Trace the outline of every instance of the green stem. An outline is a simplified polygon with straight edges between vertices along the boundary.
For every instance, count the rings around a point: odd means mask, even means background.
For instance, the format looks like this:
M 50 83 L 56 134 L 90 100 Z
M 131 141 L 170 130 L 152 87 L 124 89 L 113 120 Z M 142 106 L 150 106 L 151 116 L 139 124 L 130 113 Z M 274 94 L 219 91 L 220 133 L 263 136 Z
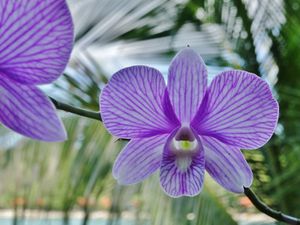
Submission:
M 97 120 L 102 121 L 102 119 L 100 113 L 100 112 L 91 111 L 75 107 L 68 104 L 63 103 L 56 100 L 50 97 L 51 101 L 52 101 L 56 108 L 64 111 L 79 115 L 85 117 Z

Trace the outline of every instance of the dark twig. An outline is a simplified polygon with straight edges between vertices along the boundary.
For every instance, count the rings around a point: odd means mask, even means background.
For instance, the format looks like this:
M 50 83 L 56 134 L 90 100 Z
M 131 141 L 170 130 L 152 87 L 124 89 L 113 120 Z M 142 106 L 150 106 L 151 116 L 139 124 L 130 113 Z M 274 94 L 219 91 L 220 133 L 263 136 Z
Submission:
M 245 194 L 250 200 L 257 209 L 267 215 L 277 220 L 278 221 L 284 222 L 288 224 L 295 225 L 300 225 L 300 219 L 282 213 L 282 212 L 274 210 L 261 201 L 250 188 L 244 188 L 244 192 Z
M 50 97 L 51 100 L 57 109 L 64 110 L 64 111 L 79 115 L 85 117 L 97 120 L 102 121 L 102 119 L 100 113 L 101 112 L 96 112 L 83 109 L 79 108 L 63 103 L 60 102 Z

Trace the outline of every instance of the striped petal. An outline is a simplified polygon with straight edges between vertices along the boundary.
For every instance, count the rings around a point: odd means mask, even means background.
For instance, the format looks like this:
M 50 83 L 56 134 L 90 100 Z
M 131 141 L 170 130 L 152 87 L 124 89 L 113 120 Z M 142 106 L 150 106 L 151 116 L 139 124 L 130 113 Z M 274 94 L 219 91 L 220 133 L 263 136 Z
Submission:
M 244 187 L 250 187 L 253 179 L 253 175 L 251 170 L 243 155 L 239 149 L 235 147 L 224 144 L 216 139 L 212 137 L 201 137 L 205 152 L 205 168 L 210 175 L 222 186 L 226 189 L 232 192 L 238 193 L 242 193 L 244 191 Z
M 31 138 L 50 142 L 66 140 L 66 133 L 62 123 L 56 114 L 54 106 L 46 96 L 36 87 L 25 85 L 21 85 L 1 76 L 0 72 L 0 122 L 9 128 L 21 134 Z
M 202 189 L 204 177 L 204 151 L 201 143 L 197 135 L 197 142 L 198 146 L 195 152 L 174 151 L 174 145 L 171 143 L 176 133 L 170 135 L 164 148 L 163 157 L 161 164 L 160 173 L 160 182 L 163 189 L 168 195 L 172 197 L 189 196 L 194 196 L 200 193 Z
M 61 75 L 69 59 L 73 42 L 73 25 L 70 13 L 65 0 L 0 0 L 0 70 L 11 79 L 25 84 L 41 84 L 50 83 Z
M 143 180 L 149 176 L 157 170 L 160 166 L 162 155 L 163 147 L 166 141 L 168 135 L 159 135 L 152 137 L 148 138 L 144 138 L 132 139 L 122 151 L 115 162 L 113 169 L 113 176 L 117 179 L 120 184 L 125 184 L 125 185 L 137 183 Z
M 189 123 L 195 115 L 204 96 L 207 84 L 207 73 L 205 65 L 202 59 L 196 52 L 189 48 L 186 48 L 178 53 L 175 57 L 171 63 L 169 70 L 168 81 L 168 90 L 170 97 L 171 102 L 173 106 L 175 113 L 178 117 L 181 122 L 185 123 L 185 122 Z
M 127 138 L 148 137 L 160 134 L 169 133 L 179 124 L 170 105 L 169 98 L 167 94 L 164 80 L 160 72 L 152 68 L 144 66 L 135 66 L 123 69 L 113 75 L 107 86 L 103 90 L 100 99 L 100 108 L 104 124 L 109 131 L 114 135 L 123 138 Z
M 192 126 L 197 130 L 199 134 L 215 137 L 223 142 L 240 148 L 249 149 L 259 148 L 265 144 L 271 137 L 277 124 L 278 118 L 278 103 L 273 97 L 270 89 L 267 83 L 256 75 L 243 71 L 226 71 L 217 76 L 212 82 L 207 92 L 207 95 L 197 115 L 192 122 Z

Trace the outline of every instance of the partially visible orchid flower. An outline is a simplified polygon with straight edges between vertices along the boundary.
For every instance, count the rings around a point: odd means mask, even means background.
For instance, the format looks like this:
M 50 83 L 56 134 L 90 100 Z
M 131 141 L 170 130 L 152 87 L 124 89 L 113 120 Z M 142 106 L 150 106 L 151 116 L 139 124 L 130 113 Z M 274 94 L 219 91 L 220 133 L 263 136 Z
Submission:
M 163 189 L 167 194 L 173 197 L 197 195 L 202 189 L 205 169 L 221 186 L 230 191 L 239 193 L 251 185 L 253 177 L 251 170 L 239 149 L 254 149 L 263 146 L 271 137 L 277 124 L 278 116 L 278 104 L 274 98 L 267 83 L 256 75 L 243 71 L 233 70 L 224 72 L 216 76 L 207 88 L 207 72 L 203 60 L 192 50 L 188 48 L 178 53 L 170 64 L 167 87 L 161 73 L 156 69 L 145 66 L 135 66 L 123 69 L 113 75 L 106 87 L 103 89 L 100 101 L 102 117 L 104 124 L 110 133 L 120 138 L 131 139 L 118 157 L 113 168 L 113 176 L 122 184 L 132 184 L 140 182 L 160 168 L 160 182 Z
M 60 76 L 65 68 L 72 50 L 73 40 L 73 25 L 71 16 L 65 0 L 1 0 L 0 3 L 0 123 L 17 132 L 31 138 L 46 141 L 61 141 L 66 139 L 66 133 L 61 121 L 57 116 L 53 105 L 48 98 L 35 85 L 47 84 L 52 82 Z

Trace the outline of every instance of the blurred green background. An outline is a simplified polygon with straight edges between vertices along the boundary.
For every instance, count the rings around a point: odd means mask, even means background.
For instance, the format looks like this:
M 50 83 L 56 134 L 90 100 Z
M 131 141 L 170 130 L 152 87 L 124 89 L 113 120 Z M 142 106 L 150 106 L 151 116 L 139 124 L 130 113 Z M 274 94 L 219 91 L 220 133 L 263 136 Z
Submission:
M 122 67 L 139 64 L 156 67 L 166 75 L 169 62 L 176 52 L 188 45 L 201 54 L 208 66 L 209 80 L 218 73 L 230 67 L 254 72 L 265 79 L 270 85 L 280 104 L 280 120 L 275 134 L 267 145 L 258 150 L 244 152 L 254 172 L 253 190 L 270 205 L 289 214 L 300 217 L 300 103 L 300 0 L 160 0 L 68 0 L 76 27 L 76 40 L 71 60 L 65 74 L 51 86 L 42 87 L 48 95 L 66 103 L 97 111 L 98 107 L 98 97 L 103 87 L 111 75 Z M 105 224 L 110 225 L 198 225 L 275 224 L 272 220 L 260 214 L 243 195 L 235 195 L 227 192 L 216 184 L 206 175 L 204 191 L 197 197 L 174 199 L 167 197 L 160 188 L 157 174 L 140 184 L 128 187 L 118 186 L 112 177 L 111 170 L 114 160 L 126 142 L 118 140 L 107 133 L 101 123 L 62 112 L 60 112 L 68 132 L 68 141 L 56 144 L 42 143 L 23 138 L 2 127 L 0 129 L 0 224 L 6 225 L 10 224 L 87 225 Z

